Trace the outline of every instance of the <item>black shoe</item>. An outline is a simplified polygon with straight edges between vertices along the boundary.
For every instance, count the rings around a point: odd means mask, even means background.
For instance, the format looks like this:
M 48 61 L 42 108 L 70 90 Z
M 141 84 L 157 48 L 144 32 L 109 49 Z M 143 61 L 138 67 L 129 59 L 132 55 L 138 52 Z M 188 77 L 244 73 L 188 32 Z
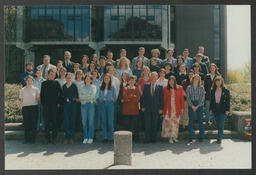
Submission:
M 28 144 L 30 142 L 26 141 L 23 141 L 22 144 Z
M 44 144 L 49 144 L 50 142 L 50 140 L 46 140 L 45 139 Z
M 156 143 L 156 140 L 151 140 L 151 143 Z
M 108 143 L 108 140 L 107 139 L 103 139 L 102 143 L 103 142 L 104 143 Z
M 114 140 L 108 140 L 109 145 L 110 144 L 113 144 L 114 142 Z
M 199 142 L 203 142 L 203 138 L 199 138 Z
M 147 144 L 151 142 L 147 140 L 144 140 L 144 144 Z
M 57 143 L 56 139 L 54 139 L 50 142 L 53 144 L 56 144 Z
M 221 144 L 222 141 L 219 139 L 217 139 L 217 144 Z
M 192 142 L 194 140 L 191 138 L 190 137 L 189 142 Z

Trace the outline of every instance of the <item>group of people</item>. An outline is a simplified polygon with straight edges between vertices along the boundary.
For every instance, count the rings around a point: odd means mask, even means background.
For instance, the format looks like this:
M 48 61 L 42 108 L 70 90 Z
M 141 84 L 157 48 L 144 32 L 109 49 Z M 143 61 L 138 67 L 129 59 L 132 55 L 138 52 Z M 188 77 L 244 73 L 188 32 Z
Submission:
M 175 58 L 173 57 L 174 49 L 167 49 L 167 59 L 160 59 L 160 53 L 159 49 L 155 49 L 151 50 L 152 59 L 145 58 L 145 48 L 141 46 L 138 50 L 138 56 L 132 59 L 131 64 L 126 55 L 126 50 L 121 48 L 119 59 L 113 60 L 113 54 L 110 50 L 106 56 L 98 56 L 94 53 L 89 60 L 88 55 L 83 55 L 81 59 L 81 64 L 71 62 L 71 52 L 65 51 L 64 56 L 64 60 L 59 60 L 56 66 L 51 64 L 49 55 L 43 55 L 43 64 L 36 67 L 35 74 L 33 71 L 33 63 L 26 63 L 26 72 L 21 75 L 22 88 L 19 97 L 21 101 L 25 136 L 25 143 L 35 143 L 36 131 L 40 130 L 40 122 L 45 133 L 46 143 L 55 143 L 58 132 L 64 124 L 65 136 L 64 144 L 73 144 L 77 125 L 77 121 L 81 121 L 83 130 L 83 144 L 91 144 L 94 140 L 95 131 L 102 129 L 103 142 L 113 142 L 114 130 L 127 130 L 132 131 L 134 141 L 140 140 L 139 132 L 144 131 L 144 143 L 151 143 L 156 142 L 157 132 L 160 131 L 162 137 L 168 138 L 170 143 L 178 142 L 178 134 L 180 130 L 188 127 L 189 135 L 189 142 L 194 139 L 194 129 L 193 124 L 196 119 L 199 124 L 200 135 L 199 142 L 203 142 L 204 136 L 203 113 L 205 105 L 206 123 L 216 122 L 218 133 L 217 143 L 221 143 L 224 127 L 225 118 L 229 115 L 230 105 L 230 97 L 229 90 L 225 89 L 224 81 L 215 64 L 210 62 L 210 58 L 204 55 L 204 46 L 199 46 L 195 58 L 189 58 L 189 49 L 184 49 L 183 53 Z

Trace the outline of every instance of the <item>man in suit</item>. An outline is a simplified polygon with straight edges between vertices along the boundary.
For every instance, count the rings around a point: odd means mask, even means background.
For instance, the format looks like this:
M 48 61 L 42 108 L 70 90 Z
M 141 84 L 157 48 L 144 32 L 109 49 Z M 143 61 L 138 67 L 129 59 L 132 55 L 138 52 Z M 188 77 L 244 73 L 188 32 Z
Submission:
M 155 84 L 158 78 L 158 74 L 156 72 L 152 72 L 151 75 L 151 83 L 147 84 L 145 84 L 142 97 L 141 104 L 142 110 L 145 114 L 145 143 L 154 142 L 156 142 L 157 130 L 158 125 L 159 121 L 159 114 L 163 114 L 163 87 L 159 85 Z
M 46 79 L 48 78 L 48 70 L 52 69 L 56 70 L 56 66 L 55 66 L 51 64 L 50 63 L 50 56 L 48 55 L 44 55 L 43 58 L 43 64 L 38 66 L 37 65 L 37 69 L 41 69 L 43 78 Z
M 63 68 L 64 66 L 67 70 L 67 72 L 72 72 L 74 64 L 74 63 L 70 61 L 71 57 L 71 52 L 67 51 L 65 51 L 64 53 L 64 57 Z

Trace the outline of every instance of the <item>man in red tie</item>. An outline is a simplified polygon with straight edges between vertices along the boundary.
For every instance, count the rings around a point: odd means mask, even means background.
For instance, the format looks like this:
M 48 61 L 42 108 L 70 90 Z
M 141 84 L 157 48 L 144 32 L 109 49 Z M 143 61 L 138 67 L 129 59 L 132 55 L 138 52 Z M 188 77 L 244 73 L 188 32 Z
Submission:
M 145 114 L 145 143 L 156 142 L 157 129 L 158 125 L 159 115 L 163 113 L 163 87 L 159 85 L 155 84 L 158 78 L 158 74 L 156 72 L 152 72 L 151 75 L 151 83 L 147 84 L 145 84 L 142 97 L 141 104 L 142 110 Z

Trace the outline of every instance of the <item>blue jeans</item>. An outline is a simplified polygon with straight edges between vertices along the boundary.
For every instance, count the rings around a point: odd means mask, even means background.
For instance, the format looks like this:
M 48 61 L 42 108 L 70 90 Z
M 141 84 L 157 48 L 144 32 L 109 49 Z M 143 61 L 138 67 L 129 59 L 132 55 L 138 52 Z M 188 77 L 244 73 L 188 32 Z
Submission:
M 194 119 L 197 117 L 199 125 L 199 136 L 200 138 L 204 138 L 204 133 L 203 116 L 203 106 L 198 107 L 198 108 L 195 113 L 190 105 L 188 108 L 189 112 L 189 135 L 190 139 L 193 139 L 194 137 L 194 129 L 193 127 Z M 192 101 L 192 104 L 195 106 L 197 106 L 198 102 L 194 101 Z
M 212 116 L 211 116 L 210 115 L 210 100 L 205 100 L 206 112 L 206 120 L 207 122 L 210 121 L 210 117 L 211 117 L 211 120 L 211 121 L 215 121 L 215 116 L 213 113 Z
M 44 117 L 43 108 L 42 104 L 39 104 L 38 107 L 38 111 L 37 126 L 37 131 L 41 130 L 40 129 L 40 120 L 42 123 L 42 130 L 45 130 L 45 126 Z
M 100 102 L 99 104 L 99 108 L 100 114 L 102 118 L 102 131 L 103 139 L 107 139 L 107 128 L 109 131 L 109 139 L 112 140 L 113 140 L 114 132 L 114 103 L 112 102 L 107 101 L 105 102 Z
M 81 113 L 83 128 L 83 133 L 84 137 L 82 138 L 87 139 L 93 139 L 94 137 L 94 124 L 95 108 L 95 103 L 88 102 L 84 104 L 81 104 Z M 87 123 L 88 121 L 88 125 Z
M 76 123 L 77 109 L 77 103 L 64 103 L 63 106 L 64 119 L 65 131 L 65 138 L 68 139 L 73 139 L 74 137 Z
M 217 125 L 218 133 L 218 139 L 219 139 L 221 140 L 223 135 L 224 125 L 226 117 L 227 116 L 223 113 L 215 113 L 216 125 Z
M 97 105 L 95 105 L 95 111 L 94 124 L 94 128 L 97 130 L 99 130 L 101 126 L 100 123 L 101 125 L 101 117 L 99 109 L 99 106 Z

